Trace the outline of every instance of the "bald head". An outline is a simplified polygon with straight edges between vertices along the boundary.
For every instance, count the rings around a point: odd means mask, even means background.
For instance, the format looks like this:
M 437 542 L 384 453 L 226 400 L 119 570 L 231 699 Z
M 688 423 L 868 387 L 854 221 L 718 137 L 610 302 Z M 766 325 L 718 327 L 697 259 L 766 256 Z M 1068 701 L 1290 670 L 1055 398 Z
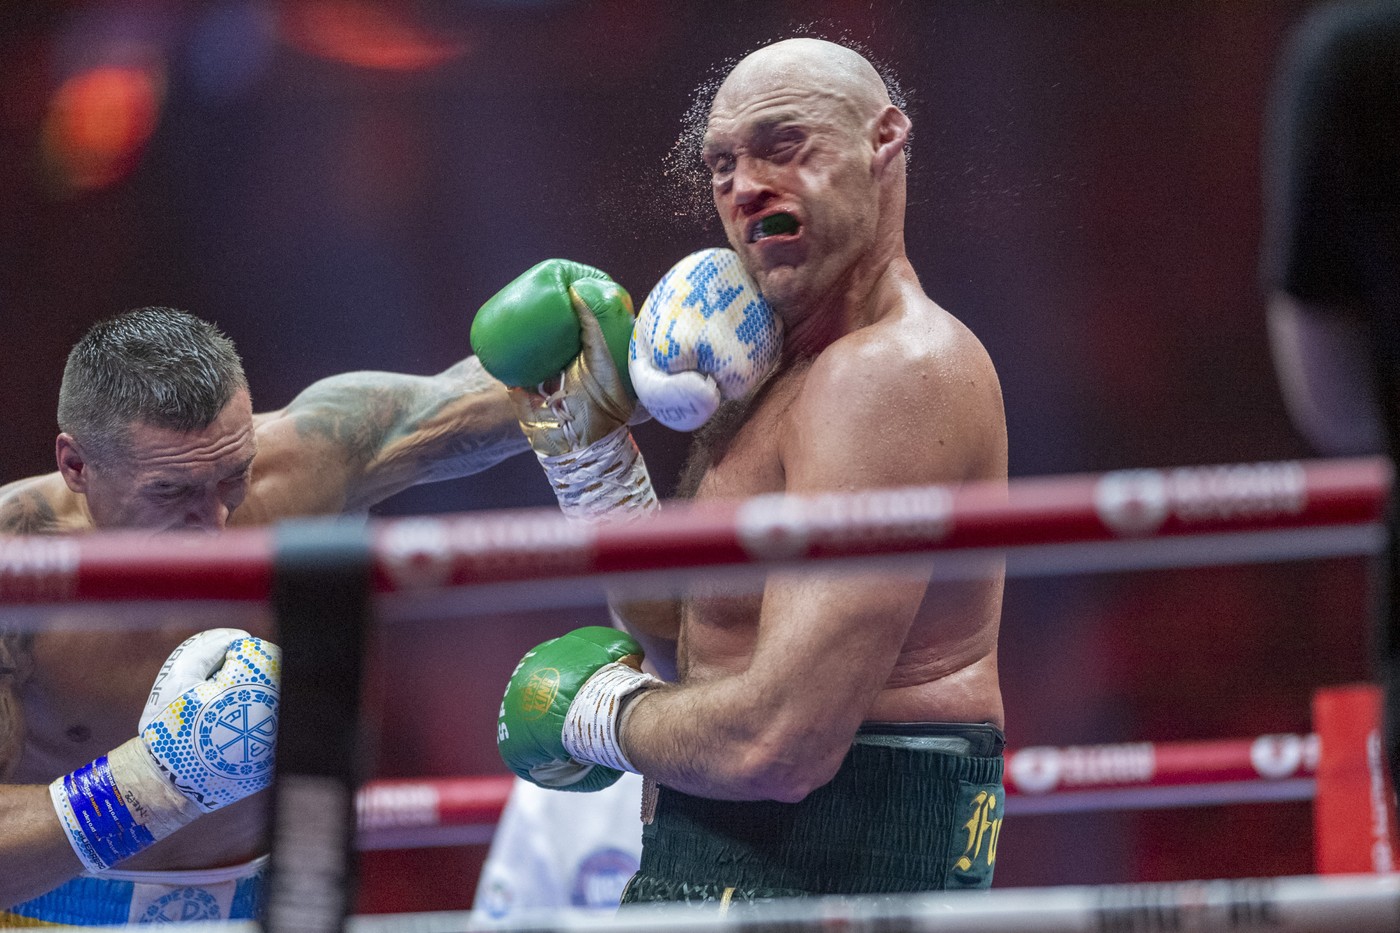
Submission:
M 809 38 L 794 38 L 773 43 L 748 55 L 734 67 L 717 92 L 711 110 L 724 110 L 741 101 L 776 92 L 827 98 L 847 116 L 858 121 L 868 120 L 892 104 L 889 92 L 881 76 L 866 58 L 852 49 L 824 40 Z

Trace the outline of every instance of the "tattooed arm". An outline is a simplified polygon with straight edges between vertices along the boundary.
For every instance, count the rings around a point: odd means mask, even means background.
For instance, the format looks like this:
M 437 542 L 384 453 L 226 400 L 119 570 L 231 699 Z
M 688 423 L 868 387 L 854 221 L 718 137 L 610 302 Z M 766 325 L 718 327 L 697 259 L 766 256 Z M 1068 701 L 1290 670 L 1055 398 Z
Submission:
M 503 386 L 486 373 L 473 356 L 435 376 L 423 377 L 377 372 L 357 372 L 327 378 L 310 386 L 281 411 L 258 417 L 258 445 L 251 494 L 239 516 L 241 522 L 264 521 L 287 516 L 362 510 L 412 485 L 463 476 L 485 469 L 528 448 Z

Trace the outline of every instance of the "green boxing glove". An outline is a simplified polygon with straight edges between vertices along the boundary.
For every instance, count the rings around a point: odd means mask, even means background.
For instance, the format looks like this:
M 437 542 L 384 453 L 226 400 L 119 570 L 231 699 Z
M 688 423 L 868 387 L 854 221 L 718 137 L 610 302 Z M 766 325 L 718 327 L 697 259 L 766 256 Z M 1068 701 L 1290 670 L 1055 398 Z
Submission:
M 626 697 L 661 681 L 637 669 L 643 654 L 641 647 L 629 634 L 607 627 L 590 625 L 546 642 L 526 654 L 511 676 L 499 712 L 497 742 L 502 759 L 513 773 L 542 787 L 573 791 L 598 791 L 614 783 L 624 771 L 637 772 L 620 747 L 617 728 Z
M 629 294 L 602 271 L 585 265 L 555 258 L 536 265 L 490 299 L 478 313 L 471 329 L 472 348 L 485 369 L 507 386 L 520 424 L 545 471 L 566 516 L 586 521 L 631 519 L 657 508 L 657 500 L 643 460 L 627 426 L 637 408 L 626 361 L 635 317 Z
M 627 399 L 635 400 L 628 372 L 628 352 L 635 316 L 630 295 L 606 273 L 594 267 L 562 259 L 550 259 L 533 266 L 486 302 L 480 309 L 470 329 L 471 346 L 486 370 L 510 388 L 535 388 L 560 376 L 583 351 L 581 319 L 590 314 L 597 321 Z

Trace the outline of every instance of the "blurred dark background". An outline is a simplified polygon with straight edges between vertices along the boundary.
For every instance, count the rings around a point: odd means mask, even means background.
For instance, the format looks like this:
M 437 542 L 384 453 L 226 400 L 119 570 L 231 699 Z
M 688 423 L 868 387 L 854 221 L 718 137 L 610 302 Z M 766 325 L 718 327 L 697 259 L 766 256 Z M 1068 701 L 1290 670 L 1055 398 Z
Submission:
M 1139 3 L 1092 0 L 878 0 L 711 3 L 554 0 L 227 0 L 205 3 L 154 0 L 0 5 L 0 482 L 52 469 L 57 389 L 67 348 L 95 320 L 141 304 L 181 306 L 220 324 L 242 350 L 258 409 L 279 408 L 314 379 L 355 368 L 435 373 L 466 354 L 473 310 L 523 269 L 557 255 L 602 266 L 640 298 L 674 260 L 723 239 L 705 198 L 684 190 L 675 147 L 696 89 L 731 60 L 770 40 L 802 33 L 856 42 L 900 79 L 914 124 L 908 247 L 927 292 L 979 334 L 1002 374 L 1015 476 L 1312 456 L 1286 418 L 1269 356 L 1259 278 L 1261 128 L 1269 85 L 1285 33 L 1313 4 L 1299 0 Z M 1359 559 L 1009 582 L 1001 645 L 1012 745 L 1245 737 L 1308 729 L 1314 688 L 1366 677 L 1367 573 Z M 1312 868 L 1309 805 L 1274 805 L 1014 819 L 999 841 L 998 886 L 1308 873 Z M 492 742 L 499 689 L 521 652 L 588 613 L 404 624 L 381 633 L 375 665 L 383 702 L 378 775 L 501 773 Z M 442 910 L 469 904 L 481 848 L 367 854 L 361 910 Z M 375 511 L 387 515 L 553 503 L 540 471 L 528 454 L 479 477 L 412 490 Z M 686 438 L 651 424 L 636 431 L 661 493 L 672 491 Z

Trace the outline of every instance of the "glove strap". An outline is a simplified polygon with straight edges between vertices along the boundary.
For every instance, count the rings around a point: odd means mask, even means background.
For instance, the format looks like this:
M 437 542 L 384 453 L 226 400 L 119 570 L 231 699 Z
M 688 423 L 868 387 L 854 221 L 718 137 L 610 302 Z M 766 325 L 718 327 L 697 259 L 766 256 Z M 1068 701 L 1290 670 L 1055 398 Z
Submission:
M 571 519 L 587 521 L 610 520 L 628 520 L 639 517 L 660 507 L 643 458 L 626 425 L 622 425 L 581 450 L 559 455 L 537 454 L 564 514 Z
M 101 871 L 138 852 L 193 820 L 199 813 L 199 808 L 171 787 L 139 738 L 135 738 L 92 762 L 49 784 L 50 798 L 75 854 L 90 872 Z
M 562 741 L 565 749 L 574 760 L 596 763 L 616 770 L 639 773 L 622 750 L 617 732 L 625 699 L 634 692 L 660 682 L 658 678 L 618 662 L 613 662 L 602 667 L 585 681 L 566 713 L 562 733 Z

